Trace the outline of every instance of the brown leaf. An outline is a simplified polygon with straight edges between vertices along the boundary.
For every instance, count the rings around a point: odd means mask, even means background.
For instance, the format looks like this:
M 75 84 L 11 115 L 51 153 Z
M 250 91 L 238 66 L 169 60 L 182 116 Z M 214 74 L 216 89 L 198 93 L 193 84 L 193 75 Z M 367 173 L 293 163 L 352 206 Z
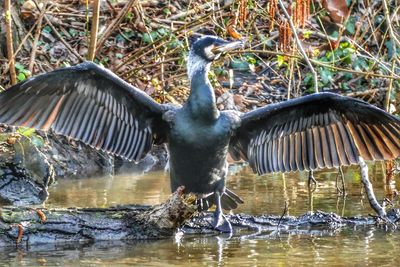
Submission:
M 346 2 L 346 0 L 323 0 L 322 3 L 323 7 L 327 10 L 331 19 L 336 23 L 342 23 L 347 16 L 349 11 Z
M 242 37 L 236 30 L 234 26 L 230 25 L 226 27 L 227 31 L 227 32 L 232 38 L 237 39 L 241 39 Z

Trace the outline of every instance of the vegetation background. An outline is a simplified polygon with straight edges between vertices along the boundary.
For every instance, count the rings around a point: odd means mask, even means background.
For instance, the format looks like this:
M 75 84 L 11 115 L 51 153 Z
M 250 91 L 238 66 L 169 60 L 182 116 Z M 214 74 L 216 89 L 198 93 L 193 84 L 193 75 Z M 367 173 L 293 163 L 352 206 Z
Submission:
M 74 65 L 86 60 L 92 60 L 110 69 L 121 77 L 144 91 L 160 102 L 182 103 L 188 95 L 189 91 L 186 75 L 185 59 L 192 36 L 211 34 L 230 39 L 246 39 L 247 44 L 245 49 L 222 59 L 213 66 L 210 76 L 216 90 L 219 109 L 234 109 L 245 111 L 265 104 L 319 91 L 330 91 L 361 98 L 396 114 L 400 113 L 400 44 L 399 39 L 400 19 L 400 5 L 399 1 L 345 0 L 203 0 L 199 1 L 183 0 L 172 1 L 152 0 L 62 0 L 53 1 L 33 0 L 4 0 L 1 5 L 0 58 L 1 64 L 0 91 L 31 76 L 65 66 Z

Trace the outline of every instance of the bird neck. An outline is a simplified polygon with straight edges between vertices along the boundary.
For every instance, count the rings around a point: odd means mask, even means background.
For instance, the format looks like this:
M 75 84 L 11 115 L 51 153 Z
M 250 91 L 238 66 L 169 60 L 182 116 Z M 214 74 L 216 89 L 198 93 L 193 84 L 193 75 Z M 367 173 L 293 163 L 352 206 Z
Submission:
M 207 121 L 215 121 L 219 116 L 219 112 L 216 106 L 216 103 L 214 91 L 208 78 L 208 72 L 210 68 L 211 63 L 199 60 L 196 64 L 188 64 L 188 73 L 190 81 L 191 92 L 187 102 L 187 106 L 189 109 L 192 116 L 196 119 Z

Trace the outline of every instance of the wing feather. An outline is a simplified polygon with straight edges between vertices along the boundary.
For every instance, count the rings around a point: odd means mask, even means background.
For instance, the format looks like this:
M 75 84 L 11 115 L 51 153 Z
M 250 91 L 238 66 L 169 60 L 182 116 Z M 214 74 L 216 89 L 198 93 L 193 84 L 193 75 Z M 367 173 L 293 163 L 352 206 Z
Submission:
M 98 149 L 132 160 L 139 160 L 150 150 L 152 143 L 165 140 L 166 123 L 162 119 L 162 114 L 171 108 L 157 103 L 140 90 L 128 84 L 110 72 L 90 62 L 86 62 L 76 66 L 57 70 L 49 73 L 33 77 L 8 89 L 0 94 L 0 123 L 17 126 L 25 126 L 47 131 L 52 130 L 58 134 L 64 135 L 83 142 Z M 160 139 L 155 140 L 155 136 Z
M 359 163 L 359 155 L 366 160 L 375 160 L 392 159 L 400 156 L 400 120 L 396 117 L 363 101 L 330 93 L 320 93 L 271 105 L 241 115 L 242 124 L 235 132 L 230 144 L 238 154 L 247 159 L 254 170 L 261 174 L 271 172 L 284 172 L 300 170 L 310 170 L 343 166 Z

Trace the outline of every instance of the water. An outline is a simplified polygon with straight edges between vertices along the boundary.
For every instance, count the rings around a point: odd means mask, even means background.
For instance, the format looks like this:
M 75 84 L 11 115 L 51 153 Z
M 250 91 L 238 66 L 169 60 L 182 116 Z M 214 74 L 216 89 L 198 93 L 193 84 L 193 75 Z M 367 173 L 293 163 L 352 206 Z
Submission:
M 7 248 L 0 255 L 0 266 L 6 265 L 17 266 L 23 265 L 48 266 L 60 265 L 65 266 L 116 266 L 127 265 L 166 266 L 170 265 L 183 266 L 221 266 L 225 265 L 244 266 L 316 265 L 349 266 L 397 266 L 400 259 L 399 249 L 400 245 L 400 231 L 386 231 L 372 227 L 360 227 L 352 229 L 343 229 L 324 235 L 308 232 L 293 234 L 249 232 L 231 236 L 219 235 L 204 236 L 200 235 L 183 235 L 163 240 L 132 242 L 97 242 L 93 244 L 74 244 L 33 246 L 29 248 Z M 251 214 L 281 214 L 287 201 L 290 215 L 302 215 L 310 209 L 316 210 L 331 211 L 345 216 L 366 215 L 373 212 L 362 192 L 359 174 L 357 168 L 345 168 L 347 197 L 344 199 L 336 194 L 336 171 L 315 173 L 316 178 L 319 182 L 311 206 L 307 186 L 307 173 L 281 174 L 258 177 L 246 168 L 229 177 L 227 186 L 240 195 L 246 202 L 235 211 Z M 105 207 L 123 203 L 158 204 L 169 197 L 169 177 L 160 171 L 143 175 L 122 175 L 114 177 L 91 178 L 78 180 L 63 180 L 51 189 L 47 207 Z M 383 178 L 381 164 L 370 165 L 370 178 L 374 185 L 377 198 L 382 199 L 394 190 L 399 190 L 400 177 L 396 177 L 390 185 L 386 185 Z M 393 204 L 399 206 L 399 200 L 395 197 Z

